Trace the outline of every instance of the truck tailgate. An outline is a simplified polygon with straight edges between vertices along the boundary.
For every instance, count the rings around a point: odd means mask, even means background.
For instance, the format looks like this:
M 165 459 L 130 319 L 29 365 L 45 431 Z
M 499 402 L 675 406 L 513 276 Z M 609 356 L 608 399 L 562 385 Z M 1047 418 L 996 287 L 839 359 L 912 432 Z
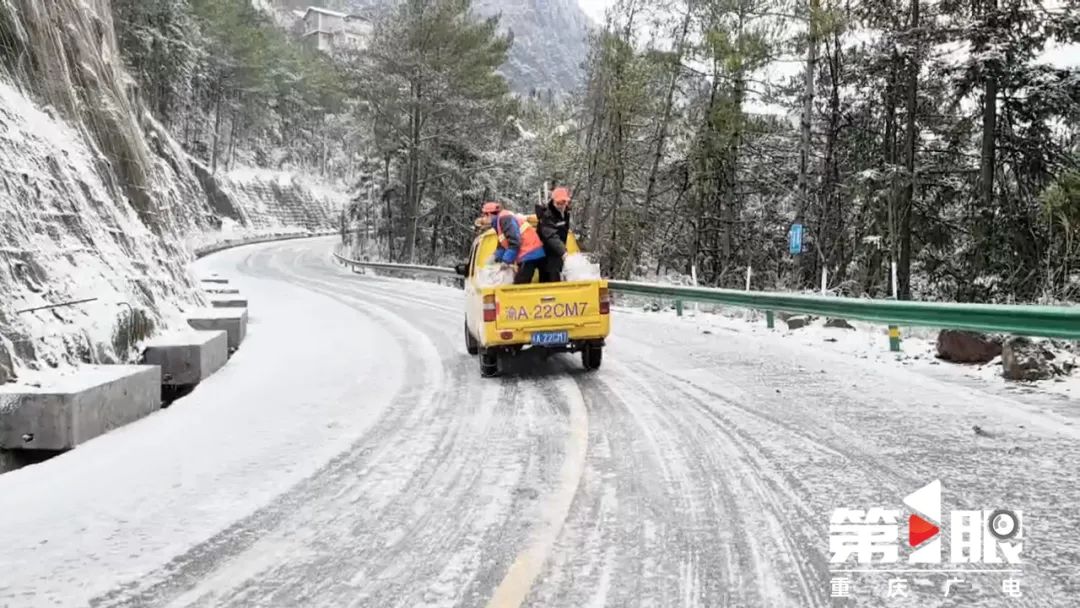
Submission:
M 599 300 L 600 283 L 596 281 L 579 281 L 505 286 L 496 289 L 496 300 L 498 308 L 496 327 L 501 330 L 536 330 L 577 327 L 601 322 Z

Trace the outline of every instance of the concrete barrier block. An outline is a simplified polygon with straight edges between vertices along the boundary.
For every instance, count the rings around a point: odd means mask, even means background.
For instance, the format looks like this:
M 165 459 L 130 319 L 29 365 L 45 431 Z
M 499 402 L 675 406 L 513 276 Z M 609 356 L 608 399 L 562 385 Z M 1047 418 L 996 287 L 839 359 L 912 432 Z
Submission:
M 234 350 L 238 348 L 246 336 L 246 328 L 248 316 L 246 308 L 203 308 L 195 311 L 188 316 L 188 323 L 193 329 L 208 331 L 222 330 L 227 332 L 229 349 Z
M 238 295 L 218 294 L 210 296 L 210 301 L 213 308 L 248 308 L 248 300 L 245 298 Z
M 109 365 L 105 366 L 88 366 L 37 384 L 8 384 L 0 387 L 0 448 L 38 450 L 67 450 L 118 427 L 128 424 L 159 409 L 161 405 L 161 371 L 159 367 L 148 365 Z
M 223 330 L 213 331 L 200 331 L 193 330 L 174 332 L 162 335 L 147 343 L 143 355 L 143 363 L 160 366 L 162 371 L 162 384 L 166 386 L 188 386 L 197 384 L 217 371 L 227 362 L 229 349 L 227 332 Z

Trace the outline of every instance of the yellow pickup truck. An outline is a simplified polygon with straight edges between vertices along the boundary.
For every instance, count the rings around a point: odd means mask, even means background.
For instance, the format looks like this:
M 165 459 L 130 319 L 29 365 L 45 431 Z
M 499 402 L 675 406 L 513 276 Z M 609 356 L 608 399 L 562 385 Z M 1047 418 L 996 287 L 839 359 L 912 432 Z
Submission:
M 465 303 L 464 337 L 467 353 L 479 356 L 481 375 L 485 377 L 497 376 L 502 372 L 506 360 L 525 348 L 541 348 L 564 352 L 581 352 L 584 368 L 594 371 L 601 366 L 603 347 L 610 328 L 610 300 L 607 281 L 598 280 L 540 283 L 536 277 L 532 284 L 484 286 L 478 280 L 479 270 L 494 256 L 498 243 L 495 232 L 489 229 L 476 237 L 472 245 L 469 261 L 456 267 L 457 273 L 464 277 Z M 580 252 L 572 232 L 566 245 L 569 253 Z M 529 217 L 530 222 L 535 223 L 535 217 Z

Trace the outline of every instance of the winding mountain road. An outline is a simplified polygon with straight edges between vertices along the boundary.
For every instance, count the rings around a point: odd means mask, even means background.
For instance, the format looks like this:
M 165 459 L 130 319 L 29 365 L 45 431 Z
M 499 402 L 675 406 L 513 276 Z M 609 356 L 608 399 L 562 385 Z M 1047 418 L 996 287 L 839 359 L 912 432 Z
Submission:
M 1016 397 L 793 344 L 782 337 L 699 331 L 692 323 L 617 309 L 603 369 L 587 374 L 576 357 L 523 355 L 504 378 L 484 379 L 462 344 L 462 291 L 424 283 L 355 274 L 329 261 L 333 238 L 242 247 L 207 257 L 197 267 L 229 277 L 251 301 L 249 339 L 224 370 L 170 408 L 47 462 L 0 477 L 0 606 L 353 607 L 560 607 L 1074 606 L 1080 599 L 1080 430 L 1045 396 Z M 1010 508 L 1024 513 L 1024 546 L 1019 573 L 830 573 L 829 517 L 837 507 L 904 509 L 902 498 L 937 478 L 944 483 L 943 510 Z M 909 578 L 909 594 L 890 593 L 889 578 Z M 1020 580 L 1019 598 L 1002 593 L 1006 577 Z M 832 597 L 840 577 L 850 581 L 850 598 Z

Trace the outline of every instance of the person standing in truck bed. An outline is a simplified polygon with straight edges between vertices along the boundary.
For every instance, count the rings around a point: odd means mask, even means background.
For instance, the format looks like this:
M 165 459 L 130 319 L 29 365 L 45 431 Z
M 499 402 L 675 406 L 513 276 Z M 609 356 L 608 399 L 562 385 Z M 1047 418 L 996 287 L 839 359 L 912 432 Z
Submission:
M 495 255 L 496 262 L 508 265 L 517 265 L 513 284 L 524 284 L 532 282 L 534 274 L 538 271 L 543 272 L 545 252 L 536 230 L 525 218 L 503 208 L 500 202 L 488 202 L 483 205 L 483 214 L 489 218 L 498 238 L 498 245 Z
M 568 189 L 564 187 L 557 187 L 552 191 L 546 206 L 537 206 L 538 228 L 545 252 L 545 259 L 541 271 L 540 282 L 560 282 L 563 264 L 567 254 L 566 243 L 568 238 L 570 226 L 570 209 L 571 197 Z

